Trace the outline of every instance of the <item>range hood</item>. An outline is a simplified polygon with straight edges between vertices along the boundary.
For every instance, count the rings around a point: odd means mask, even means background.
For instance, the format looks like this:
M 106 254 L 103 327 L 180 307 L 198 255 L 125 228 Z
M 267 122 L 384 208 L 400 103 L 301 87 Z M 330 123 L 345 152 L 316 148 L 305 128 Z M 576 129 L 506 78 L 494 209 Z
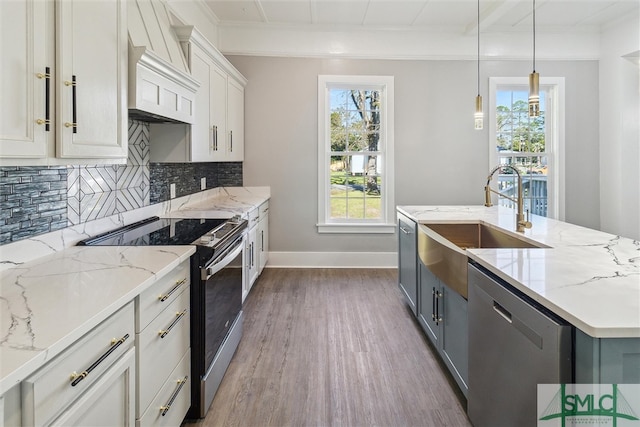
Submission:
M 169 15 L 162 0 L 128 0 L 129 67 L 128 98 L 129 117 L 149 122 L 170 123 L 193 123 L 195 98 L 199 83 L 191 77 L 186 61 L 170 22 Z

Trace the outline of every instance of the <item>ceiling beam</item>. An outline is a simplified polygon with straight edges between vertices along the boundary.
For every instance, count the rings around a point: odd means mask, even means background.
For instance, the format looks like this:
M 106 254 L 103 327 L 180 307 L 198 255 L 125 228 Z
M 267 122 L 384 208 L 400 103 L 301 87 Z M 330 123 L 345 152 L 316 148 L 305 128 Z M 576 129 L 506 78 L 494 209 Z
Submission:
M 522 0 L 500 0 L 498 1 L 490 2 L 488 7 L 486 7 L 481 11 L 480 18 L 480 29 L 485 28 L 490 26 L 501 19 L 509 11 L 522 2 Z M 475 19 L 467 25 L 464 32 L 464 35 L 469 36 L 475 34 L 477 31 L 478 23 Z
M 268 23 L 269 21 L 267 16 L 262 5 L 262 4 L 261 0 L 254 0 L 254 3 L 262 20 L 264 23 Z

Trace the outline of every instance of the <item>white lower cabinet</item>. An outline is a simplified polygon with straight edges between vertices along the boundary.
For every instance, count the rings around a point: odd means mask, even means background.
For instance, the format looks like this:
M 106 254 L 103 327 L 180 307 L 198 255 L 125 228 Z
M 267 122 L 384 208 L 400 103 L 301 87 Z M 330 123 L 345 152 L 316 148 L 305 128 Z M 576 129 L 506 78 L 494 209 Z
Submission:
M 190 260 L 187 259 L 101 323 L 72 344 L 35 372 L 0 396 L 0 427 L 39 426 L 180 426 L 191 405 L 190 298 Z
M 268 219 L 269 201 L 267 200 L 260 205 L 249 212 L 248 217 L 248 229 L 244 256 L 245 274 L 243 286 L 243 303 L 256 280 L 259 276 L 267 262 L 268 256 Z
M 190 291 L 189 261 L 188 259 L 170 273 L 136 298 L 136 345 L 137 349 L 136 366 L 136 413 L 137 425 L 180 425 L 190 406 L 191 395 L 190 378 Z
M 248 229 L 245 250 L 245 271 L 243 287 L 243 301 L 244 301 L 258 276 L 258 271 L 259 261 L 257 258 L 257 233 L 259 218 L 259 208 L 254 208 L 248 215 Z
M 189 326 L 190 319 L 189 306 L 189 287 L 187 287 L 173 303 L 168 306 L 166 310 L 162 312 L 141 332 L 137 334 L 138 362 L 138 402 L 139 414 L 143 414 L 168 376 L 177 365 L 190 345 Z
M 133 426 L 135 420 L 134 401 L 135 395 L 134 391 L 135 385 L 135 349 L 132 348 L 120 359 L 91 387 L 84 393 L 81 398 L 60 415 L 51 425 L 70 426 Z
M 134 408 L 135 388 L 134 311 L 133 303 L 129 303 L 32 375 L 23 381 L 21 386 L 22 416 L 22 425 L 133 425 L 135 418 Z M 99 418 L 103 413 L 106 418 Z
M 269 237 L 269 232 L 268 221 L 269 217 L 268 213 L 269 209 L 269 200 L 259 206 L 259 219 L 256 238 L 258 246 L 257 254 L 258 256 L 258 274 L 260 274 L 264 268 L 268 259 Z
M 142 414 L 137 422 L 137 426 L 179 426 L 182 422 L 186 413 L 190 407 L 191 403 L 190 398 L 191 383 L 190 370 L 190 361 L 191 353 L 189 348 L 178 364 L 166 380 L 145 412 Z

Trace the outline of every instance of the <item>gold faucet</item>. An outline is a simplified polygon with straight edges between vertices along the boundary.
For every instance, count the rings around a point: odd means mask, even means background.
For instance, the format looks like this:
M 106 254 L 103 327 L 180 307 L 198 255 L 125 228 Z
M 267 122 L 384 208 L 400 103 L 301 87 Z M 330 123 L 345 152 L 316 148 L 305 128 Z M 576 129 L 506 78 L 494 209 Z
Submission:
M 492 206 L 491 197 L 491 191 L 505 198 L 517 203 L 516 226 L 516 232 L 524 232 L 525 228 L 531 228 L 532 224 L 528 220 L 529 213 L 527 210 L 527 220 L 524 219 L 524 206 L 522 182 L 522 178 L 520 172 L 514 167 L 510 165 L 499 165 L 492 170 L 488 176 L 486 185 L 485 186 L 485 206 L 489 207 Z M 505 168 L 513 170 L 517 176 L 517 200 L 490 188 L 490 182 L 494 174 L 498 171 Z

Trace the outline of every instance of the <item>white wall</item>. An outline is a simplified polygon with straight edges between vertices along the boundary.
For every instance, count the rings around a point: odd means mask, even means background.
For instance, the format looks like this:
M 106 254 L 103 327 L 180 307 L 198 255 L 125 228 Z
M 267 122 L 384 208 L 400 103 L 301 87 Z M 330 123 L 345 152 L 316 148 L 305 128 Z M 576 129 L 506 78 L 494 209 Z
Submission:
M 601 226 L 602 230 L 640 240 L 640 86 L 640 66 L 637 55 L 634 62 L 622 56 L 640 54 L 640 33 L 638 23 L 639 17 L 636 15 L 604 32 L 601 38 L 601 51 L 599 89 L 600 101 L 600 148 Z
M 476 92 L 476 63 L 472 61 L 371 60 L 228 56 L 230 60 L 249 81 L 245 94 L 245 144 L 244 185 L 271 185 L 270 224 L 270 250 L 280 252 L 395 252 L 397 235 L 321 235 L 316 232 L 317 210 L 317 74 L 370 74 L 395 76 L 396 205 L 483 204 L 483 186 L 490 167 L 488 160 L 488 131 L 475 131 L 472 126 Z M 566 78 L 566 195 L 566 221 L 593 228 L 599 227 L 598 96 L 582 89 L 598 86 L 598 61 L 541 61 L 536 68 L 542 75 Z M 488 100 L 488 76 L 527 76 L 531 65 L 529 61 L 488 61 L 482 63 L 484 100 Z

